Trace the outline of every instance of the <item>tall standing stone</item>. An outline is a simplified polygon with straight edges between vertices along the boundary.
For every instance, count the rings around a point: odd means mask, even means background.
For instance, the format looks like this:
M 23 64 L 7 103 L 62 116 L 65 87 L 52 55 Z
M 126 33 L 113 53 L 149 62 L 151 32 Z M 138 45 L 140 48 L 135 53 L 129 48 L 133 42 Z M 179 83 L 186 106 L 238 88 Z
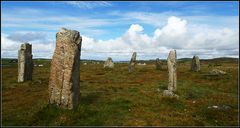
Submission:
M 159 58 L 157 58 L 156 61 L 155 66 L 156 64 L 156 70 L 161 70 L 162 68 L 161 62 Z
M 172 91 L 176 91 L 177 87 L 177 79 L 176 70 L 177 66 L 176 59 L 176 50 L 172 51 L 174 50 L 170 51 L 169 55 L 167 59 L 168 71 L 169 77 L 168 90 Z
M 136 64 L 137 63 L 136 59 L 137 53 L 135 52 L 133 52 L 132 57 L 129 64 L 128 68 L 129 72 L 132 72 L 133 71 Z
M 191 67 L 191 70 L 196 72 L 200 71 L 200 61 L 198 56 L 193 56 Z
M 107 57 L 109 58 L 105 61 L 104 66 L 104 68 L 114 68 L 114 64 L 111 57 Z
M 64 108 L 71 109 L 78 105 L 79 99 L 79 95 L 80 69 L 80 60 L 81 46 L 82 38 L 79 33 L 78 31 L 65 29 L 66 28 L 61 28 L 61 29 L 56 35 L 56 46 L 52 60 L 51 65 L 50 73 L 49 86 L 49 102 L 52 104 L 56 104 L 61 107 Z
M 27 80 L 32 80 L 33 65 L 32 56 L 32 45 L 28 43 L 26 43 L 21 45 L 19 50 L 18 53 L 18 82 L 23 82 Z
M 174 92 L 177 90 L 177 79 L 176 70 L 177 66 L 176 59 L 176 50 L 172 51 L 171 50 L 167 59 L 168 71 L 169 77 L 168 90 L 166 90 L 162 93 L 166 96 L 174 97 L 178 98 L 179 96 L 173 93 Z

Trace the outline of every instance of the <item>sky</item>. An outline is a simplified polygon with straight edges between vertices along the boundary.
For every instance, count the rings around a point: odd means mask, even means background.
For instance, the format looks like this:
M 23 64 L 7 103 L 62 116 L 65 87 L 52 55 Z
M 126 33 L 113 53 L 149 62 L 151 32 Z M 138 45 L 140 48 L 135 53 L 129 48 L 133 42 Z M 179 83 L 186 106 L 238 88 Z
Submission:
M 17 53 L 22 43 L 29 42 L 32 46 L 33 58 L 52 58 L 55 49 L 56 39 L 56 34 L 62 27 L 79 31 L 82 38 L 81 59 L 87 59 L 106 60 L 109 56 L 115 61 L 130 60 L 132 53 L 137 51 L 137 59 L 142 60 L 154 59 L 158 58 L 162 59 L 166 59 L 171 49 L 177 51 L 177 58 L 191 58 L 195 55 L 198 55 L 200 59 L 208 59 L 220 57 L 234 57 L 239 58 L 239 4 L 237 1 L 233 2 L 199 2 L 173 1 L 169 2 L 157 1 L 152 2 L 142 1 L 127 1 L 123 2 L 97 1 L 91 1 L 85 2 L 81 1 L 35 2 L 6 2 L 1 2 L 1 54 L 2 58 L 17 58 Z

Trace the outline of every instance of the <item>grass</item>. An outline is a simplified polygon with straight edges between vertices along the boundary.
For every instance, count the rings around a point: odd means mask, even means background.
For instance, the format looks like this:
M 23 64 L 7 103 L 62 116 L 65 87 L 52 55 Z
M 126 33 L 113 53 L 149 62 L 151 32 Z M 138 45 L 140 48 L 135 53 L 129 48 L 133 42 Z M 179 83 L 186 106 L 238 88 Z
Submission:
M 208 64 L 213 63 L 212 60 L 201 62 L 201 72 L 190 72 L 190 61 L 183 61 L 178 65 L 177 72 L 177 93 L 181 98 L 175 99 L 164 97 L 162 95 L 163 90 L 167 89 L 168 79 L 168 74 L 165 61 L 164 70 L 155 70 L 154 62 L 144 66 L 136 66 L 135 72 L 129 73 L 127 64 L 115 64 L 114 69 L 104 69 L 102 64 L 95 64 L 81 65 L 80 70 L 80 104 L 75 110 L 66 110 L 58 108 L 57 106 L 48 104 L 48 86 L 50 61 L 46 60 L 34 60 L 34 64 L 44 64 L 44 67 L 34 67 L 33 74 L 33 80 L 22 83 L 17 83 L 17 63 L 2 68 L 2 122 L 4 126 L 18 126 L 22 125 L 29 126 L 75 126 L 230 126 L 238 126 L 238 64 L 236 61 L 228 62 L 223 61 L 215 68 L 221 68 L 221 70 L 226 71 L 228 75 L 220 76 L 204 76 L 209 70 Z M 219 109 L 207 108 L 214 105 L 221 106 L 229 106 L 229 109 Z

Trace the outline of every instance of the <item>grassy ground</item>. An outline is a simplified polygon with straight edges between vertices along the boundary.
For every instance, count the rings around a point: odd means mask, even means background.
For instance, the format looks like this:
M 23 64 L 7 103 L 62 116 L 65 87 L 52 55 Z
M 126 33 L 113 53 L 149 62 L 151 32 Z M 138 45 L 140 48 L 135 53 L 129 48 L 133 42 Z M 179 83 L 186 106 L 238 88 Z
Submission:
M 127 64 L 115 64 L 115 69 L 103 69 L 103 64 L 95 64 L 81 65 L 80 80 L 80 105 L 74 110 L 62 110 L 53 105 L 48 105 L 48 94 L 49 66 L 49 61 L 34 60 L 34 62 L 39 64 L 44 63 L 44 67 L 34 67 L 33 76 L 33 80 L 22 83 L 17 83 L 17 64 L 11 64 L 11 66 L 6 66 L 2 68 L 2 122 L 4 126 L 13 125 L 41 125 L 88 126 L 125 126 L 227 126 L 231 125 L 238 126 L 238 62 L 223 62 L 214 67 L 227 72 L 229 74 L 222 76 L 205 76 L 209 69 L 208 65 L 214 62 L 208 61 L 202 62 L 201 71 L 196 73 L 189 71 L 190 67 L 190 61 L 184 62 L 179 62 L 177 70 L 177 93 L 180 97 L 178 100 L 164 97 L 161 95 L 163 90 L 167 89 L 168 75 L 165 62 L 163 70 L 159 71 L 155 70 L 154 64 L 149 64 L 145 66 L 137 66 L 133 73 L 128 73 L 128 69 Z M 219 109 L 207 107 L 216 105 L 220 107 Z M 227 106 L 226 110 L 220 106 Z

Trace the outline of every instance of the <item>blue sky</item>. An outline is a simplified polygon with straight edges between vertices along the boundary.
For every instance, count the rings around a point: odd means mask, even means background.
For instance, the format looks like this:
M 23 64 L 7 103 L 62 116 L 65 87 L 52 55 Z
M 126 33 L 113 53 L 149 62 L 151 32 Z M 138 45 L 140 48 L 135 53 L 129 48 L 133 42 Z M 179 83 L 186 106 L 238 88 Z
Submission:
M 35 58 L 51 58 L 55 47 L 55 34 L 62 27 L 79 31 L 83 38 L 82 47 L 82 53 L 81 58 L 86 59 L 100 59 L 104 60 L 110 56 L 115 60 L 129 60 L 133 51 L 138 52 L 139 59 L 153 59 L 158 58 L 166 59 L 169 51 L 173 49 L 177 50 L 178 57 L 191 57 L 197 54 L 200 58 L 229 57 L 238 57 L 239 49 L 238 43 L 239 41 L 239 14 L 238 10 L 239 6 L 238 2 L 160 2 L 135 2 L 73 2 L 58 2 L 1 2 L 1 14 L 2 18 L 1 22 L 2 26 L 1 30 L 1 53 L 2 57 L 17 57 L 17 51 L 21 43 L 26 42 L 33 44 L 33 54 Z

